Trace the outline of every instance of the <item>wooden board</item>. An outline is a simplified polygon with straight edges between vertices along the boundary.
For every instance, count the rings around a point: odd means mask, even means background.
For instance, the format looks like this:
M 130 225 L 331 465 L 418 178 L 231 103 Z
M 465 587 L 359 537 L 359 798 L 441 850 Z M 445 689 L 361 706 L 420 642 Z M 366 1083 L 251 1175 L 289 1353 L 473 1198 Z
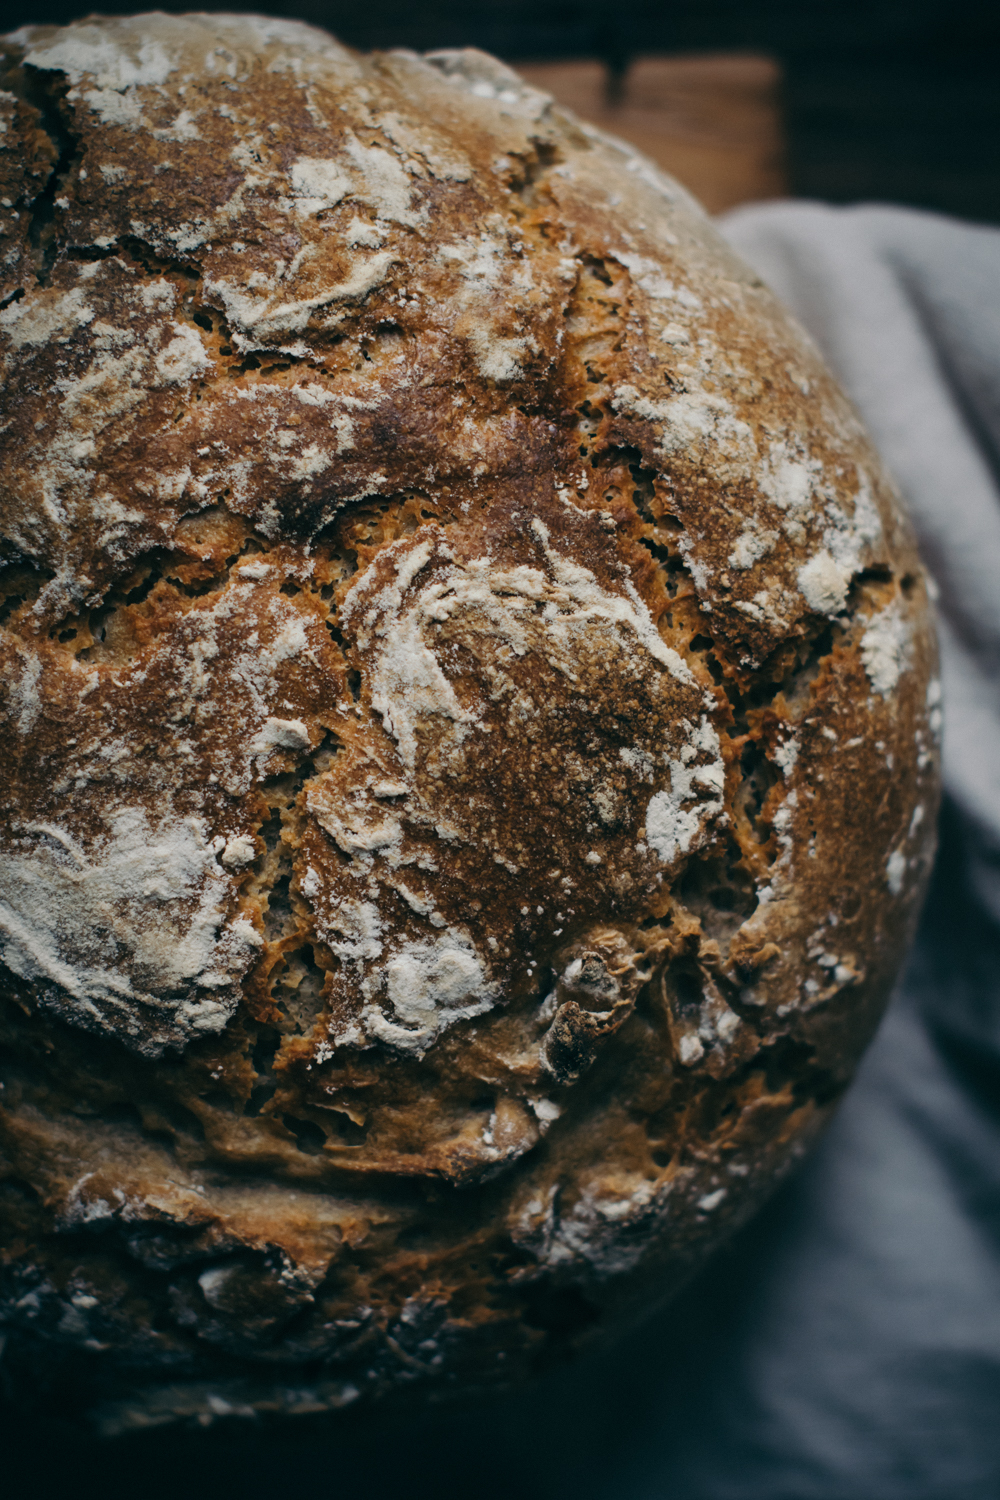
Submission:
M 601 62 L 593 61 L 517 65 L 522 76 L 589 121 L 635 145 L 685 184 L 712 214 L 747 201 L 779 197 L 787 195 L 780 97 L 782 71 L 774 58 L 761 54 L 714 53 L 698 55 L 638 57 L 621 80 L 620 99 L 609 98 L 609 73 Z

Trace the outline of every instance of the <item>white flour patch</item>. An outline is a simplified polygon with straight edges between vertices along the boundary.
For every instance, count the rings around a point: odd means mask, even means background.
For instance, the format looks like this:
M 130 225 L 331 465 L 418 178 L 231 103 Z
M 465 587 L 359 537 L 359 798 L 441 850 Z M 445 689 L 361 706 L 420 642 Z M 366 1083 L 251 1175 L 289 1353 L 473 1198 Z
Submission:
M 95 318 L 94 310 L 88 305 L 83 290 L 77 287 L 58 297 L 44 291 L 12 303 L 0 312 L 0 328 L 17 348 L 36 346 L 66 339 L 75 329 L 87 325 Z
M 370 600 L 358 638 L 363 647 L 371 641 L 371 627 L 381 643 L 372 677 L 372 704 L 382 717 L 387 731 L 396 740 L 403 762 L 412 771 L 417 754 L 416 725 L 423 718 L 451 720 L 460 739 L 465 737 L 466 727 L 477 719 L 462 707 L 432 648 L 423 639 L 426 626 L 443 617 L 439 607 L 450 590 L 443 582 L 422 589 L 413 605 L 403 608 L 403 597 L 413 580 L 432 559 L 433 543 L 426 539 L 410 549 L 405 543 L 386 550 L 396 555 L 396 579 Z M 366 604 L 374 581 L 363 578 L 348 594 L 341 612 L 345 624 L 352 621 L 357 610 Z
M 706 1213 L 711 1212 L 720 1205 L 727 1195 L 727 1188 L 719 1188 L 703 1196 L 697 1200 L 697 1206 L 699 1210 Z
M 317 910 L 317 929 L 319 934 L 337 956 L 346 961 L 356 962 L 379 958 L 383 952 L 384 921 L 377 906 L 372 902 L 347 898 L 337 901 L 336 905 L 329 913 Z M 314 871 L 309 871 L 313 878 L 311 882 L 303 882 L 303 893 L 314 899 L 323 895 Z
M 15 646 L 23 664 L 19 677 L 8 676 L 7 691 L 10 717 L 15 720 L 21 735 L 28 735 L 42 710 L 42 701 L 39 692 L 39 684 L 42 674 L 42 663 L 38 653 L 26 644 L 16 641 Z
M 697 729 L 687 723 L 689 737 L 678 758 L 670 759 L 670 789 L 657 792 L 648 805 L 645 825 L 647 842 L 665 864 L 670 864 L 702 842 L 708 822 L 721 813 L 725 774 L 718 736 L 708 719 L 703 717 Z M 695 764 L 700 754 L 712 758 Z
M 102 90 L 121 91 L 140 85 L 163 85 L 174 70 L 177 62 L 159 42 L 152 38 L 141 39 L 134 34 L 132 47 L 125 47 L 102 27 L 96 25 L 76 24 L 71 35 L 34 48 L 24 58 L 25 64 L 43 70 L 64 72 L 73 84 L 79 84 L 86 75 Z
M 332 304 L 360 300 L 386 279 L 397 257 L 390 251 L 382 251 L 369 255 L 358 255 L 354 260 L 345 279 L 304 297 L 289 296 L 286 287 L 238 283 L 226 278 L 205 276 L 205 290 L 222 301 L 227 317 L 243 335 L 261 337 L 302 332 L 316 313 Z
M 811 610 L 818 614 L 835 615 L 844 608 L 851 579 L 851 571 L 837 562 L 828 550 L 823 548 L 798 570 L 797 579 L 799 589 Z
M 779 441 L 770 443 L 768 456 L 763 465 L 760 480 L 760 488 L 770 501 L 782 511 L 795 518 L 809 513 L 813 509 L 817 483 L 822 473 L 822 464 L 793 451 L 786 443 Z
M 517 1243 L 530 1247 L 540 1261 L 551 1266 L 570 1265 L 585 1266 L 600 1279 L 627 1274 L 642 1257 L 658 1216 L 662 1214 L 674 1184 L 661 1184 L 617 1174 L 614 1183 L 595 1183 L 582 1191 L 568 1214 L 559 1213 L 555 1189 L 547 1205 L 538 1199 L 530 1200 L 517 1232 Z
M 751 427 L 733 414 L 732 406 L 722 397 L 706 393 L 683 393 L 658 402 L 644 396 L 632 385 L 626 383 L 619 386 L 614 393 L 612 403 L 615 410 L 649 420 L 660 428 L 657 449 L 664 457 L 690 450 L 710 461 L 727 460 L 726 468 L 733 474 L 746 474 L 758 454 Z
M 781 769 L 785 778 L 789 777 L 797 761 L 800 747 L 798 737 L 790 736 L 777 744 L 774 751 L 774 759 Z
M 196 124 L 194 115 L 187 109 L 182 109 L 169 126 L 152 130 L 154 138 L 179 142 L 191 140 L 200 140 L 201 136 Z
M 309 750 L 310 740 L 308 729 L 302 720 L 287 720 L 270 716 L 250 743 L 249 751 L 252 756 L 266 756 L 275 751 L 287 750 L 296 751 Z
M 291 165 L 289 172 L 294 197 L 301 200 L 299 206 L 302 212 L 313 213 L 335 206 L 352 188 L 352 179 L 333 162 L 322 158 L 298 158 Z
M 898 603 L 894 602 L 872 618 L 861 640 L 861 653 L 866 672 L 873 687 L 881 696 L 886 697 L 892 692 L 909 663 L 910 643 L 910 630 Z
M 173 322 L 174 338 L 155 356 L 154 365 L 162 384 L 180 384 L 197 376 L 212 368 L 212 362 L 194 330 Z
M 249 835 L 239 835 L 229 839 L 220 857 L 222 864 L 231 869 L 238 869 L 249 863 L 256 857 L 256 846 L 253 837 Z
M 368 203 L 375 211 L 377 218 L 384 221 L 393 221 L 407 227 L 415 227 L 420 217 L 412 209 L 412 179 L 396 156 L 380 146 L 365 146 L 349 134 L 346 145 L 347 151 L 362 180 L 363 186 L 355 189 L 355 196 Z
M 629 269 L 636 284 L 653 300 L 664 300 L 674 302 L 692 312 L 700 312 L 703 308 L 703 302 L 689 287 L 671 281 L 664 275 L 662 266 L 638 254 L 616 250 L 614 258 Z
M 499 986 L 489 980 L 486 964 L 465 932 L 452 928 L 433 941 L 411 942 L 398 949 L 366 987 L 380 996 L 364 1008 L 362 1022 L 369 1037 L 421 1057 L 445 1029 L 461 1020 L 479 1015 L 490 1009 L 500 998 Z
M 398 747 L 403 764 L 412 771 L 417 760 L 417 725 L 432 719 L 448 731 L 454 743 L 460 745 L 481 721 L 475 709 L 462 706 L 435 650 L 435 627 L 459 615 L 471 617 L 477 630 L 504 641 L 517 656 L 536 650 L 558 671 L 573 683 L 580 637 L 601 625 L 611 626 L 623 642 L 654 658 L 679 681 L 692 688 L 697 682 L 682 658 L 662 641 L 650 613 L 629 581 L 618 595 L 603 589 L 591 571 L 561 554 L 551 544 L 548 530 L 537 517 L 531 524 L 548 570 L 523 565 L 506 569 L 485 556 L 461 562 L 455 559 L 437 528 L 421 528 L 415 541 L 398 541 L 381 554 L 395 564 L 395 578 L 384 583 L 374 569 L 364 575 L 347 594 L 340 614 L 345 626 L 357 629 L 360 648 L 376 647 L 371 679 L 373 704 Z M 435 571 L 410 599 L 409 592 L 421 573 L 432 563 Z M 532 607 L 536 602 L 545 606 L 539 616 Z
M 108 832 L 84 847 L 57 824 L 27 824 L 0 867 L 0 941 L 4 963 L 21 977 L 43 984 L 54 1007 L 71 1019 L 111 1033 L 153 1055 L 197 1035 L 222 1029 L 236 1005 L 232 989 L 250 962 L 261 940 L 246 920 L 223 921 L 230 892 L 228 879 L 215 861 L 221 841 L 209 842 L 203 819 L 163 819 L 154 827 L 143 809 L 124 807 L 107 816 Z M 200 991 L 178 1003 L 176 991 Z M 151 1009 L 153 1037 L 145 1036 Z
M 654 763 L 652 757 L 640 747 L 623 747 L 619 748 L 619 756 L 626 766 L 646 780 L 652 781 L 654 776 Z
M 500 383 L 515 380 L 523 374 L 523 356 L 533 347 L 526 338 L 518 336 L 502 337 L 483 327 L 473 327 L 469 333 L 469 342 L 474 352 L 480 373 L 486 378 Z
M 727 560 L 730 566 L 739 570 L 746 570 L 772 550 L 778 538 L 775 532 L 762 528 L 754 518 L 745 521 L 743 529 L 736 539 Z
M 480 374 L 487 379 L 505 383 L 522 376 L 524 357 L 537 350 L 536 342 L 510 326 L 516 319 L 516 309 L 530 297 L 535 286 L 529 261 L 512 250 L 509 226 L 494 216 L 475 237 L 438 247 L 436 258 L 441 265 L 459 274 L 459 286 L 455 300 L 459 313 L 458 327 L 471 348 Z
M 824 517 L 827 523 L 823 532 L 823 547 L 798 572 L 798 587 L 812 611 L 830 616 L 838 614 L 845 606 L 852 577 L 864 566 L 864 554 L 883 538 L 882 525 L 867 476 L 859 469 L 853 516 L 848 518 L 835 502 L 831 501 L 825 506 Z

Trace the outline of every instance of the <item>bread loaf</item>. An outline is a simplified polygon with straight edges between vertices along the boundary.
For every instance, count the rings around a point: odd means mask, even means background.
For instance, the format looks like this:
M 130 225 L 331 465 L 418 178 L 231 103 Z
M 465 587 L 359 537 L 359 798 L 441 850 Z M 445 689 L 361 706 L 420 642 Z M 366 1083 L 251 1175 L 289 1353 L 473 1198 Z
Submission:
M 0 590 L 3 774 L 0 844 L 2 1043 L 0 1313 L 17 1390 L 54 1392 L 112 1432 L 180 1419 L 318 1413 L 510 1383 L 667 1297 L 762 1201 L 819 1130 L 876 1024 L 911 931 L 933 848 L 939 714 L 926 586 L 890 480 L 814 348 L 678 185 L 477 51 L 359 56 L 305 25 L 256 17 L 155 15 L 23 29 L 3 42 Z

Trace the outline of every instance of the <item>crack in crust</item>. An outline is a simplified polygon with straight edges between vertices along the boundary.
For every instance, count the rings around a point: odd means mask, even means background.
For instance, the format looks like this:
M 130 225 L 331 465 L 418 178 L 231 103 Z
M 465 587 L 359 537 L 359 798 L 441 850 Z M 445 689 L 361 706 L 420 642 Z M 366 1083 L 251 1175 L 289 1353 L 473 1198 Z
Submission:
M 0 658 L 9 792 L 0 816 L 3 1269 L 0 1285 L 11 1358 L 30 1388 L 39 1351 L 98 1400 L 105 1431 L 220 1414 L 323 1412 L 440 1383 L 515 1379 L 682 1279 L 766 1194 L 820 1126 L 876 1022 L 914 919 L 932 850 L 938 713 L 924 584 L 892 491 L 852 413 L 803 338 L 674 186 L 478 53 L 358 58 L 308 27 L 250 17 L 88 21 L 6 42 L 0 105 L 22 153 L 0 159 L 9 200 L 0 329 L 7 395 L 0 533 Z

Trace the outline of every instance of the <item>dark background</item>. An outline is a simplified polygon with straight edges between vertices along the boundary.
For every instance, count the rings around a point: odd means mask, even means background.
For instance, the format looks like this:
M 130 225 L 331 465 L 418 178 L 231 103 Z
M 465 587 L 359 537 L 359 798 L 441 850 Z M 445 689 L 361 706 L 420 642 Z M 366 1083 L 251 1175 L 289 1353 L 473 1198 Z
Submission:
M 195 3 L 161 9 L 256 10 L 308 20 L 360 48 L 404 46 L 420 49 L 475 45 L 512 62 L 601 57 L 620 69 L 635 54 L 744 49 L 772 53 L 782 63 L 789 181 L 792 194 L 838 202 L 878 200 L 934 210 L 984 222 L 1000 223 L 1000 4 L 995 0 L 690 0 L 375 0 L 275 0 L 199 6 Z M 87 13 L 90 7 L 61 0 L 0 0 L 0 26 L 4 31 L 29 22 L 64 22 Z M 128 13 L 142 5 L 112 2 L 97 8 L 106 13 Z

